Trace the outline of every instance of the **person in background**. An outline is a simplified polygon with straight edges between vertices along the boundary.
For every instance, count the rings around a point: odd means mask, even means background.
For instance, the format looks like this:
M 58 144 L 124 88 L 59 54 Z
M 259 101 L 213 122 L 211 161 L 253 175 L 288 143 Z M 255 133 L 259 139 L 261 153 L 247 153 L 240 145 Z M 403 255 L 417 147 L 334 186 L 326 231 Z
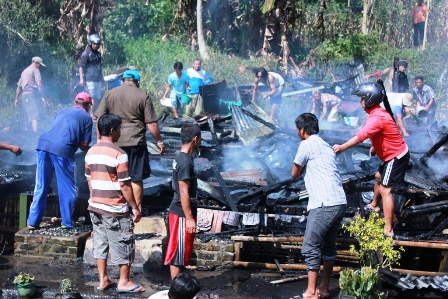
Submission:
M 318 136 L 319 129 L 317 116 L 310 113 L 305 113 L 298 116 L 295 121 L 297 133 L 301 140 L 293 164 L 291 175 L 295 179 L 304 174 L 305 187 L 308 191 L 309 199 L 307 208 L 308 214 L 306 228 L 302 250 L 308 274 L 308 287 L 302 295 L 303 298 L 321 298 L 329 297 L 329 283 L 336 257 L 336 238 L 339 227 L 345 214 L 347 201 L 335 160 L 335 153 L 328 143 Z M 323 274 L 321 284 L 317 285 L 321 259 L 323 263 Z M 301 298 L 300 295 L 293 298 Z
M 186 72 L 189 78 L 189 84 L 187 87 L 188 92 L 187 93 L 192 99 L 189 104 L 184 105 L 184 116 L 188 117 L 192 117 L 200 114 L 204 112 L 204 108 L 202 95 L 200 93 L 200 87 L 202 86 L 211 84 L 215 79 L 206 71 L 201 68 L 202 63 L 200 59 L 195 59 L 192 68 L 188 68 Z
M 370 151 L 371 155 L 377 155 L 382 162 L 375 174 L 375 181 L 373 201 L 368 205 L 364 206 L 364 211 L 368 213 L 380 211 L 379 201 L 382 199 L 385 221 L 384 232 L 385 236 L 395 237 L 393 226 L 394 203 L 392 192 L 394 187 L 403 186 L 406 169 L 410 158 L 408 147 L 392 117 L 391 112 L 383 109 L 380 104 L 383 100 L 385 92 L 379 84 L 375 83 L 365 83 L 355 89 L 352 94 L 361 98 L 360 102 L 363 109 L 368 115 L 365 125 L 353 138 L 341 145 L 336 144 L 332 147 L 337 154 L 358 144 L 369 138 L 372 144 Z
M 62 224 L 61 228 L 68 229 L 73 228 L 72 212 L 77 194 L 77 190 L 75 172 L 75 153 L 79 148 L 84 151 L 88 151 L 91 140 L 91 136 L 93 123 L 91 118 L 87 112 L 92 104 L 91 96 L 85 92 L 81 92 L 74 98 L 74 107 L 67 107 L 60 110 L 55 117 L 52 127 L 41 135 L 38 140 L 37 147 L 37 159 L 36 182 L 33 199 L 30 208 L 27 224 L 29 229 L 34 229 L 38 228 L 42 220 L 46 206 L 48 194 L 53 176 L 54 172 L 56 172 L 60 211 L 62 218 Z
M 416 107 L 424 107 L 424 110 L 427 111 L 427 120 L 426 122 L 427 126 L 431 126 L 435 119 L 435 113 L 437 108 L 437 104 L 435 100 L 435 94 L 432 88 L 424 83 L 424 78 L 421 76 L 415 76 L 415 86 L 413 90 L 413 95 L 417 102 Z
M 46 66 L 40 57 L 33 57 L 31 65 L 26 68 L 21 74 L 21 76 L 17 84 L 15 99 L 14 104 L 17 109 L 19 102 L 19 95 L 21 95 L 21 101 L 20 105 L 24 111 L 25 125 L 25 130 L 28 130 L 30 125 L 33 132 L 37 132 L 38 128 L 39 111 L 40 109 L 39 100 L 41 100 L 44 106 L 46 102 L 43 96 L 43 90 L 41 76 L 39 68 L 42 66 Z
M 424 35 L 425 25 L 427 14 L 427 6 L 423 4 L 423 0 L 417 0 L 417 5 L 412 8 L 411 13 L 411 14 L 413 18 L 413 26 L 414 32 L 413 37 L 414 47 L 418 47 L 419 45 L 423 46 L 423 39 Z
M 110 90 L 114 88 L 122 85 L 122 77 L 125 71 L 130 70 L 136 70 L 136 67 L 134 66 L 128 66 L 130 67 L 121 68 L 112 72 L 110 75 L 104 77 L 104 81 L 107 82 L 107 90 Z
M 393 93 L 391 92 L 387 94 L 390 105 L 396 121 L 397 125 L 401 131 L 404 137 L 406 137 L 410 136 L 406 129 L 406 128 L 403 121 L 404 115 L 404 108 L 405 106 L 410 107 L 412 103 L 413 96 L 409 93 Z
M 409 92 L 409 81 L 405 73 L 407 69 L 408 65 L 407 60 L 398 60 L 398 73 L 397 71 L 398 78 L 396 88 L 394 85 L 394 67 L 390 67 L 385 69 L 385 70 L 370 74 L 365 75 L 366 80 L 368 78 L 374 77 L 378 78 L 382 76 L 387 76 L 386 80 L 384 81 L 385 91 L 389 93 L 394 91 L 398 93 L 405 93 Z
M 101 54 L 98 49 L 101 47 L 101 39 L 97 34 L 93 34 L 88 37 L 88 46 L 85 51 L 81 54 L 79 72 L 79 85 L 84 86 L 84 90 L 92 96 L 92 106 L 91 111 L 88 111 L 93 118 L 93 112 L 99 104 L 101 100 L 101 95 L 103 79 L 102 73 Z
M 333 122 L 337 121 L 337 113 L 339 112 L 339 108 L 341 103 L 341 99 L 335 95 L 324 93 L 320 93 L 320 91 L 315 91 L 313 94 L 312 104 L 313 102 L 311 113 L 316 115 L 320 120 L 326 120 L 329 122 Z M 330 110 L 330 113 L 327 112 Z M 322 115 L 321 111 L 322 108 Z
M 189 77 L 186 73 L 182 71 L 183 69 L 183 64 L 180 62 L 175 62 L 173 66 L 174 72 L 169 75 L 168 80 L 168 84 L 166 88 L 165 92 L 162 98 L 166 98 L 167 94 L 171 91 L 170 96 L 174 117 L 177 118 L 182 117 L 183 109 L 184 104 L 181 101 L 181 95 L 185 93 L 188 85 Z
M 186 273 L 179 273 L 173 280 L 170 286 L 170 289 L 158 292 L 150 296 L 148 299 L 191 299 L 196 298 L 195 295 L 201 290 L 201 285 L 197 279 L 193 276 Z
M 270 87 L 270 91 L 262 96 L 264 100 L 269 97 L 270 99 L 271 110 L 270 119 L 276 123 L 278 123 L 278 110 L 279 106 L 282 102 L 282 95 L 284 84 L 284 80 L 282 76 L 274 72 L 268 72 L 265 68 L 261 67 L 254 70 L 256 77 L 253 89 L 252 98 L 252 102 L 256 103 L 255 102 L 258 86 L 259 84 L 268 86 Z
M 121 117 L 123 121 L 122 134 L 116 145 L 126 152 L 129 160 L 129 169 L 132 187 L 137 204 L 140 210 L 143 197 L 143 180 L 149 177 L 151 171 L 149 161 L 149 154 L 146 142 L 146 126 L 151 134 L 157 142 L 161 156 L 165 151 L 165 146 L 162 140 L 158 124 L 158 118 L 153 106 L 151 99 L 147 92 L 139 88 L 140 84 L 140 73 L 135 70 L 126 70 L 123 75 L 122 85 L 107 91 L 94 115 L 99 118 L 104 114 L 115 114 Z
M 85 172 L 90 192 L 89 204 L 88 208 L 93 228 L 93 252 L 99 274 L 100 284 L 96 290 L 100 292 L 113 288 L 119 293 L 140 293 L 146 290 L 142 287 L 130 281 L 130 269 L 135 257 L 135 250 L 134 223 L 138 223 L 141 218 L 140 210 L 135 200 L 129 174 L 127 153 L 114 144 L 120 139 L 122 119 L 118 116 L 113 114 L 104 114 L 98 120 L 97 128 L 99 135 L 99 140 L 87 153 L 85 159 Z M 111 281 L 107 273 L 107 261 L 109 252 L 112 264 L 118 264 L 120 276 L 118 284 Z
M 22 150 L 19 146 L 15 145 L 8 144 L 4 143 L 0 143 L 0 150 L 8 150 L 15 154 L 17 156 L 21 155 L 22 154 Z
M 197 204 L 195 200 L 197 197 L 197 178 L 194 164 L 193 153 L 198 149 L 201 144 L 201 133 L 200 129 L 197 125 L 189 124 L 184 124 L 181 129 L 182 148 L 173 161 L 172 185 L 174 192 L 174 196 L 169 209 L 169 239 L 164 262 L 165 265 L 170 265 L 170 270 L 171 278 L 174 279 L 180 272 L 183 267 L 188 265 L 191 258 L 196 230 Z

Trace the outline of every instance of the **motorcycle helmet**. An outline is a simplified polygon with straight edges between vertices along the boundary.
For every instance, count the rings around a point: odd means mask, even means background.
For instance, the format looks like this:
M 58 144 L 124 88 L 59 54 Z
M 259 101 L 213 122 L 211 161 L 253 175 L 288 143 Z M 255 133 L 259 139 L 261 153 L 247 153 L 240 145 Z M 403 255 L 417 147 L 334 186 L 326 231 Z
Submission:
M 101 44 L 101 39 L 98 34 L 93 34 L 88 37 L 88 43 L 89 45 L 96 44 Z
M 366 83 L 357 87 L 351 94 L 365 99 L 365 105 L 368 109 L 382 102 L 385 94 L 384 89 L 377 83 Z

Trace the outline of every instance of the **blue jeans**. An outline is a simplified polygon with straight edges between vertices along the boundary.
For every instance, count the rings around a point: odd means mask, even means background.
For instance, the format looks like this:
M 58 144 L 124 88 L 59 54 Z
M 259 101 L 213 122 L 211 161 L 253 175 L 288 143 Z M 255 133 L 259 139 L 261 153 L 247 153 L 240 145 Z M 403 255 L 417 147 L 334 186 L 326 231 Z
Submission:
M 339 206 L 322 207 L 310 210 L 308 215 L 306 228 L 303 245 L 302 246 L 302 255 L 305 259 L 305 263 L 308 271 L 313 270 L 319 270 L 321 261 L 336 260 L 336 247 L 335 242 L 338 230 L 346 211 L 346 205 L 337 205 Z
M 37 150 L 37 157 L 36 184 L 35 188 L 33 200 L 31 204 L 27 224 L 30 226 L 39 226 L 42 220 L 46 208 L 48 193 L 50 187 L 54 172 L 56 172 L 59 199 L 59 203 L 62 220 L 62 225 L 71 228 L 73 227 L 71 214 L 73 209 L 77 193 L 75 174 L 75 162 L 63 158 L 45 151 Z

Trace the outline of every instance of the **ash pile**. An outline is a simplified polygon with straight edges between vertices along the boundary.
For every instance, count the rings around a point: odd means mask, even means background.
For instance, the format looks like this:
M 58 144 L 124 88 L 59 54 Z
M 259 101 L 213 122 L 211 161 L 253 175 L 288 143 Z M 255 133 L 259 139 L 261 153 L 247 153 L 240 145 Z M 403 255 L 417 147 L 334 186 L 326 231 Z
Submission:
M 303 179 L 293 180 L 290 176 L 292 163 L 300 141 L 295 130 L 293 119 L 281 127 L 273 123 L 262 109 L 253 103 L 242 101 L 242 104 L 229 103 L 228 108 L 229 114 L 225 116 L 205 114 L 195 118 L 194 122 L 201 126 L 203 143 L 194 160 L 199 181 L 198 231 L 205 234 L 200 238 L 226 237 L 236 234 L 250 235 L 267 234 L 274 236 L 303 235 L 306 224 L 306 209 L 308 196 Z M 421 130 L 415 140 L 407 139 L 411 156 L 405 180 L 406 186 L 394 189 L 395 213 L 394 230 L 400 240 L 444 240 L 448 237 L 443 233 L 448 223 L 448 199 L 447 167 L 444 163 L 446 152 L 443 146 L 448 140 L 448 132 L 444 130 Z M 347 220 L 358 212 L 365 214 L 363 207 L 373 199 L 374 175 L 381 161 L 376 157 L 369 157 L 370 144 L 366 142 L 337 155 L 337 161 L 348 203 Z M 158 155 L 157 148 L 148 143 L 151 155 L 152 177 L 145 181 L 145 195 L 152 195 L 143 204 L 145 209 L 166 211 L 172 197 L 171 184 L 171 170 L 172 160 L 181 146 L 180 127 L 186 122 L 191 120 L 170 118 L 162 116 L 159 123 L 167 148 L 165 156 Z M 334 123 L 320 122 L 321 131 L 319 135 L 331 145 L 344 143 L 356 133 L 358 129 L 342 122 Z M 422 145 L 422 140 L 429 140 L 427 146 Z

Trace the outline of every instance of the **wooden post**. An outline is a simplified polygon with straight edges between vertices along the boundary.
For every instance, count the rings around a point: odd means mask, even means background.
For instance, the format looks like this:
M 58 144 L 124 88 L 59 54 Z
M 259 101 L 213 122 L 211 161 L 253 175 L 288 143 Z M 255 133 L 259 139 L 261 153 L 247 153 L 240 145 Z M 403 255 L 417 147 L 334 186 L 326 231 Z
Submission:
M 426 46 L 427 34 L 427 28 L 429 12 L 430 8 L 430 4 L 431 0 L 428 0 L 427 6 L 427 10 L 425 23 L 424 30 L 424 35 L 423 39 L 422 50 L 424 50 Z
M 23 228 L 27 227 L 28 206 L 28 194 L 24 193 L 21 193 L 20 196 L 20 200 L 19 207 L 20 205 L 19 218 L 19 230 L 23 229 Z

